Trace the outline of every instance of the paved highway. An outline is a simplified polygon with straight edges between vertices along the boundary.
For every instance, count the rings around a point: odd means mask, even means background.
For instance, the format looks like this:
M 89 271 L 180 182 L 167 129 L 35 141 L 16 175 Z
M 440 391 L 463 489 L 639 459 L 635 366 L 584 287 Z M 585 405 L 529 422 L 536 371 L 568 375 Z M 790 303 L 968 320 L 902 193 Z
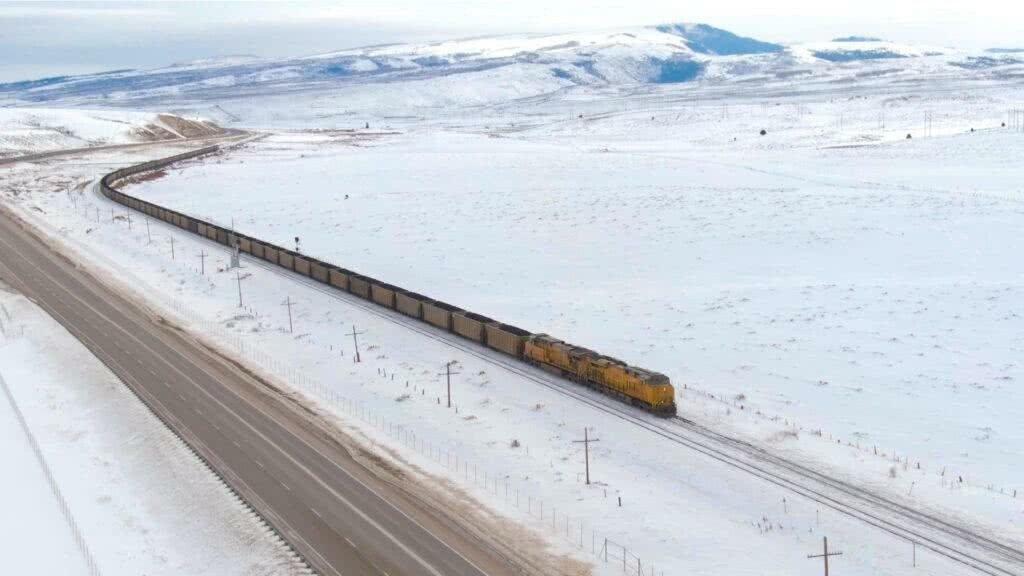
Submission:
M 326 575 L 383 575 L 466 576 L 520 574 L 503 555 L 400 489 L 370 473 L 300 407 L 174 327 L 159 320 L 137 303 L 115 292 L 47 246 L 16 217 L 0 207 L 0 278 L 39 304 L 92 351 L 162 419 L 212 465 L 235 490 L 268 520 L 319 573 Z

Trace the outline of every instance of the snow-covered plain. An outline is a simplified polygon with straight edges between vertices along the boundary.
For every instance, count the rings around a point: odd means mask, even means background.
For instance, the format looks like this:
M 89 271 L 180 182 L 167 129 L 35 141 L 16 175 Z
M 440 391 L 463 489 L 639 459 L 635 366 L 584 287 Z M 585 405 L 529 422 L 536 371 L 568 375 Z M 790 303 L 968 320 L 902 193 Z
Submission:
M 740 104 L 730 107 L 737 120 L 712 118 L 718 110 L 697 110 L 695 119 L 675 121 L 672 112 L 622 114 L 570 126 L 561 121 L 515 133 L 469 134 L 427 130 L 388 135 L 351 147 L 348 138 L 276 136 L 248 152 L 198 166 L 135 188 L 142 196 L 288 246 L 300 235 L 303 250 L 351 269 L 534 331 L 546 332 L 668 374 L 676 382 L 727 397 L 744 397 L 748 406 L 845 439 L 891 451 L 1005 489 L 1020 488 L 1020 463 L 1006 454 L 1024 454 L 1020 388 L 1022 275 L 1011 263 L 1023 247 L 1015 223 L 1021 216 L 1018 156 L 1024 135 L 999 128 L 999 116 L 967 113 L 931 129 L 949 135 L 865 147 L 807 148 L 799 117 L 782 114 L 761 116 L 770 134 L 762 138 L 747 119 L 763 107 Z M 846 110 L 848 126 L 817 140 L 881 136 L 873 125 L 851 124 L 877 101 L 844 106 L 804 103 L 814 117 Z M 960 99 L 930 100 L 938 119 L 954 115 Z M 912 111 L 889 107 L 890 134 L 897 122 L 911 123 Z
M 676 36 L 645 31 L 633 38 L 593 35 L 525 40 L 513 38 L 363 50 L 281 62 L 209 63 L 27 91 L 18 97 L 94 105 L 101 93 L 105 103 L 182 111 L 278 132 L 240 151 L 179 167 L 131 192 L 290 247 L 298 235 L 304 252 L 531 330 L 549 333 L 670 375 L 684 416 L 1014 544 L 1024 543 L 1024 498 L 1018 498 L 1024 439 L 1021 426 L 1022 275 L 1018 267 L 1023 133 L 1001 125 L 1018 102 L 1020 62 L 878 41 L 817 43 L 747 56 L 696 55 Z M 236 279 L 217 247 L 156 223 L 128 227 L 89 186 L 107 169 L 139 161 L 142 153 L 113 152 L 44 166 L 11 168 L 3 193 L 27 217 L 195 331 L 211 337 L 297 391 L 426 486 L 440 485 L 535 531 L 557 549 L 594 562 L 596 574 L 622 573 L 617 556 L 667 574 L 817 574 L 821 535 L 845 552 L 834 566 L 846 574 L 959 574 L 963 568 L 918 550 L 915 569 L 910 545 L 668 443 L 497 365 L 488 351 L 460 348 L 395 323 L 395 318 L 245 261 L 240 310 Z M 635 82 L 638 62 L 682 51 L 706 65 L 697 81 L 670 85 Z M 582 484 L 581 427 L 602 439 L 592 454 L 595 485 Z M 443 408 L 443 366 L 456 361 L 455 410 Z M 567 77 L 554 71 L 586 52 L 597 55 Z M 352 364 L 351 328 L 361 330 L 362 364 Z M 359 74 L 324 75 L 334 65 L 360 66 Z M 213 253 L 200 275 L 200 251 Z M 286 298 L 297 329 L 289 333 Z
M 532 100 L 494 110 L 441 111 L 428 121 L 404 120 L 402 131 L 286 131 L 231 154 L 169 171 L 166 177 L 131 188 L 135 193 L 288 245 L 299 234 L 303 251 L 524 327 L 543 330 L 669 374 L 677 384 L 683 415 L 1016 542 L 1022 539 L 1020 500 L 1014 499 L 1020 447 L 1014 358 L 1020 347 L 1013 302 L 1020 280 L 1013 269 L 1016 168 L 1013 159 L 1024 136 L 997 128 L 1007 93 L 990 92 L 782 99 L 765 104 L 739 93 L 699 104 L 647 90 L 619 100 Z M 903 574 L 912 560 L 908 545 L 652 437 L 460 349 L 453 348 L 247 262 L 242 310 L 237 309 L 237 285 L 217 250 L 201 277 L 198 254 L 213 247 L 153 222 L 151 244 L 142 225 L 109 220 L 109 206 L 89 192 L 68 198 L 63 177 L 79 184 L 133 158 L 113 153 L 104 160 L 40 168 L 20 167 L 7 182 L 26 214 L 138 291 L 185 314 L 181 321 L 222 341 L 245 340 L 247 357 L 337 415 L 339 425 L 416 470 L 422 482 L 444 481 L 586 559 L 608 539 L 666 573 L 813 574 L 821 568 L 806 561 L 824 534 L 844 548 L 844 574 Z M 582 484 L 581 426 L 601 437 L 593 457 L 596 485 Z M 457 360 L 456 413 L 443 407 L 443 365 Z M 919 553 L 917 570 L 935 574 L 958 573 L 959 567 Z M 905 131 L 920 129 L 921 108 L 934 109 L 933 137 L 904 140 Z M 362 330 L 363 364 L 351 364 L 351 327 Z M 294 302 L 296 334 L 287 332 L 286 297 Z M 176 259 L 171 261 L 168 236 L 175 235 Z M 40 171 L 66 175 L 39 182 Z M 599 574 L 615 568 L 598 560 Z M 988 440 L 973 431 L 987 425 Z
M 0 498 L 5 512 L 0 527 L 0 546 L 5 574 L 198 574 L 299 574 L 304 570 L 269 530 L 252 519 L 248 511 L 160 421 L 156 419 L 108 369 L 55 321 L 21 295 L 0 284 L 0 372 L 39 447 L 68 508 L 65 516 L 7 396 L 0 394 L 0 446 L 5 459 L 4 473 L 0 475 Z M 73 529 L 77 529 L 86 551 L 77 547 Z M 85 553 L 95 560 L 91 567 Z

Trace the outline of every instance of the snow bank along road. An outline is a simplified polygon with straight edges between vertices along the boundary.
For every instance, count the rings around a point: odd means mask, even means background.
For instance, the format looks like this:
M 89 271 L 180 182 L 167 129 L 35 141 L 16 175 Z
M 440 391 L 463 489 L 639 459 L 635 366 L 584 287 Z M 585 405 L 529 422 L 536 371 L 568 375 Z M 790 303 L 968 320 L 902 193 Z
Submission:
M 378 480 L 309 419 L 302 409 L 230 362 L 113 291 L 54 252 L 6 211 L 0 211 L 0 277 L 36 302 L 77 337 L 207 461 L 323 575 L 415 575 L 448 576 L 516 573 L 509 563 L 497 553 L 421 507 L 395 489 Z
M 592 396 L 563 380 L 536 373 L 511 360 L 499 357 L 460 339 L 425 328 L 417 322 L 331 288 L 300 275 L 291 273 L 266 262 L 242 255 L 248 263 L 278 273 L 345 302 L 473 355 L 626 420 L 666 440 L 686 446 L 711 458 L 801 495 L 822 505 L 862 521 L 869 525 L 983 573 L 995 576 L 1024 574 L 1024 553 L 1016 544 L 980 528 L 881 495 L 777 456 L 746 443 L 682 419 L 665 422 L 652 420 L 614 402 Z

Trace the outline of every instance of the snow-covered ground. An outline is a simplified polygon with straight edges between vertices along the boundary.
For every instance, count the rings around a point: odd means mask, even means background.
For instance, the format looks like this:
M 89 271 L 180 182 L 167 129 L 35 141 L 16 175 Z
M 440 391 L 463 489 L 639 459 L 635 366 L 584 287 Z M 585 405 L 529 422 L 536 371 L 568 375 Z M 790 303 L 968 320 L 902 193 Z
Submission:
M 534 331 L 543 331 L 670 375 L 683 416 L 1019 545 L 1024 543 L 1022 394 L 1021 247 L 1021 125 L 1001 126 L 1019 104 L 1020 57 L 863 39 L 777 47 L 696 25 L 548 36 L 515 36 L 369 48 L 277 61 L 234 59 L 0 87 L 2 105 L 119 106 L 192 114 L 279 133 L 232 154 L 194 163 L 133 188 L 136 194 L 286 245 L 300 235 L 303 252 Z M 904 574 L 913 560 L 908 543 L 851 522 L 627 425 L 495 363 L 490 353 L 437 340 L 438 334 L 413 332 L 395 319 L 246 262 L 241 282 L 245 305 L 237 308 L 238 286 L 220 249 L 136 216 L 132 229 L 88 184 L 113 167 L 172 153 L 169 149 L 101 155 L 6 169 L 1 193 L 27 216 L 129 286 L 301 392 L 424 483 L 444 482 L 584 559 L 599 557 L 597 572 L 615 572 L 617 554 L 669 573 L 815 574 L 821 566 L 806 560 L 825 534 L 843 551 L 843 574 Z M 153 113 L 0 108 L 0 153 L 129 141 L 124 131 L 159 118 Z M 602 438 L 592 454 L 596 485 L 582 485 L 581 427 Z M 443 408 L 443 366 L 454 359 L 456 411 Z M 947 575 L 959 569 L 918 551 L 917 571 Z M 352 364 L 351 328 L 361 330 L 362 364 Z M 202 251 L 209 252 L 206 276 L 198 273 Z M 612 543 L 610 564 L 601 553 L 605 537 Z M 288 298 L 296 332 L 288 332 Z
M 131 191 L 289 246 L 298 234 L 304 252 L 533 330 L 543 330 L 671 375 L 683 415 L 915 504 L 1018 543 L 1023 537 L 1018 462 L 1024 444 L 1019 427 L 1019 271 L 1008 265 L 1019 250 L 1018 155 L 1024 136 L 997 127 L 1013 94 L 1005 89 L 963 92 L 954 84 L 933 92 L 783 96 L 755 102 L 741 90 L 694 103 L 670 90 L 639 91 L 624 98 L 546 99 L 488 109 L 438 110 L 435 118 L 401 120 L 403 132 L 285 132 L 226 156 L 192 164 Z M 817 574 L 821 567 L 806 560 L 825 534 L 844 551 L 842 570 L 849 574 L 904 574 L 912 562 L 911 546 L 677 447 L 494 364 L 486 351 L 456 348 L 362 307 L 246 262 L 242 279 L 243 309 L 237 308 L 238 282 L 216 247 L 136 216 L 132 230 L 84 185 L 80 195 L 63 192 L 141 155 L 114 153 L 52 166 L 12 168 L 4 189 L 21 211 L 130 287 L 167 306 L 191 327 L 231 346 L 245 342 L 245 358 L 308 394 L 345 427 L 434 483 L 440 479 L 591 561 L 609 537 L 612 558 L 624 547 L 661 573 Z M 582 483 L 582 426 L 601 439 L 592 452 L 595 485 Z M 932 574 L 956 574 L 960 568 L 918 551 L 917 570 Z M 456 412 L 443 407 L 443 366 L 454 359 Z M 350 330 L 359 329 L 363 363 L 353 364 Z M 930 139 L 922 134 L 925 110 L 934 112 Z M 295 333 L 289 333 L 286 298 L 293 302 Z M 200 251 L 213 253 L 200 276 Z M 601 557 L 598 573 L 614 573 Z
M 162 139 L 188 137 L 199 120 L 186 120 L 172 115 L 114 110 L 74 110 L 47 108 L 0 108 L 0 157 L 70 148 L 81 148 L 99 145 L 125 144 Z M 182 133 L 182 124 L 186 125 L 186 130 Z
M 370 138 L 278 135 L 245 153 L 203 164 L 134 188 L 144 198 L 212 219 L 289 247 L 299 235 L 303 251 L 368 275 L 537 332 L 546 332 L 668 374 L 675 382 L 729 398 L 743 397 L 747 406 L 862 445 L 875 446 L 1000 489 L 1020 488 L 1020 464 L 1006 455 L 1024 453 L 1024 435 L 1020 427 L 1021 333 L 1022 273 L 1010 264 L 1022 247 L 1015 222 L 1021 217 L 1019 155 L 1024 135 L 997 128 L 999 119 L 978 110 L 950 120 L 957 98 L 936 111 L 931 138 L 897 139 L 878 146 L 807 148 L 807 130 L 785 124 L 800 121 L 784 114 L 761 117 L 770 134 L 761 138 L 746 119 L 751 107 L 732 106 L 739 119 L 691 120 L 678 141 L 666 138 L 664 124 L 645 130 L 637 113 L 603 119 L 576 128 L 560 122 L 501 137 L 427 130 Z M 818 135 L 818 142 L 844 144 L 877 132 L 862 106 L 850 110 L 844 129 Z M 910 122 L 909 111 L 890 108 L 890 123 Z M 803 104 L 817 114 L 831 114 L 835 106 Z
M 163 424 L 158 421 L 105 366 L 41 309 L 0 284 L 0 377 L 11 396 L 0 392 L 0 450 L 4 458 L 4 471 L 0 475 L 0 504 L 5 512 L 0 527 L 0 550 L 5 574 L 207 575 L 300 574 L 302 569 L 276 537 L 252 518 L 250 513 Z M 30 437 L 38 444 L 43 462 L 33 452 Z M 29 432 L 20 425 L 16 412 L 20 411 Z M 47 470 L 52 476 L 56 490 L 51 487 Z

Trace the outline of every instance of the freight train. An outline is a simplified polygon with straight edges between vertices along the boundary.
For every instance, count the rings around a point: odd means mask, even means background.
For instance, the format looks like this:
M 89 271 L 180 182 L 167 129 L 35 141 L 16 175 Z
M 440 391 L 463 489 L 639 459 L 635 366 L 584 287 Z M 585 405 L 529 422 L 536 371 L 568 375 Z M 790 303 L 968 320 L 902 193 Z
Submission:
M 219 151 L 215 146 L 111 172 L 101 180 L 101 192 L 113 201 L 256 258 L 261 259 L 428 324 L 563 376 L 661 416 L 674 416 L 676 412 L 674 388 L 666 375 L 628 365 L 624 362 L 543 334 L 536 334 L 398 287 L 237 232 L 122 193 L 111 184 L 132 175 L 165 167 L 175 162 Z

